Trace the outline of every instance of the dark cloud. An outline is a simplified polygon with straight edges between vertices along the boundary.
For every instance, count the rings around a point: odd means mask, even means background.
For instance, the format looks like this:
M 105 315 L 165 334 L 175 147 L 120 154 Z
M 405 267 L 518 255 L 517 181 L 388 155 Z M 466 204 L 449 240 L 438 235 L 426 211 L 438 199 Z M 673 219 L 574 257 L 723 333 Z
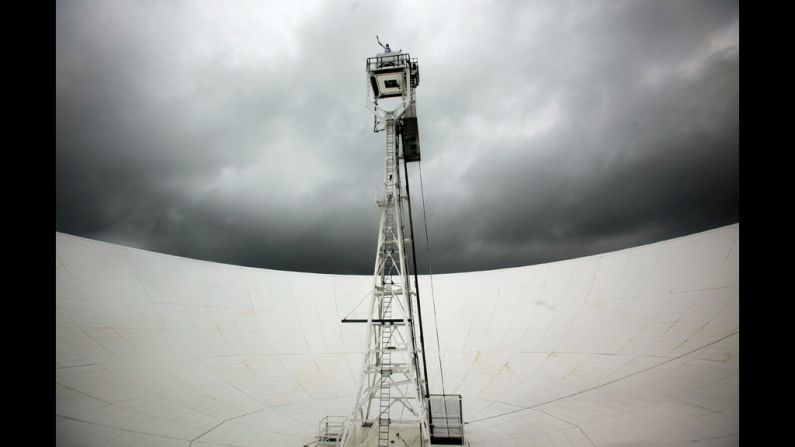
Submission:
M 383 134 L 373 134 L 365 102 L 364 59 L 378 51 L 374 34 L 420 58 L 421 82 L 417 96 L 423 147 L 423 177 L 434 272 L 498 268 L 577 257 L 651 242 L 738 222 L 738 6 L 731 2 L 500 2 L 491 7 L 476 3 L 406 5 L 390 16 L 391 2 L 317 3 L 300 10 L 282 5 L 243 1 L 214 9 L 194 2 L 122 4 L 86 1 L 56 4 L 56 230 L 177 255 L 258 267 L 337 273 L 371 273 L 378 219 L 373 197 L 383 178 Z M 420 266 L 427 270 L 418 168 L 409 166 Z

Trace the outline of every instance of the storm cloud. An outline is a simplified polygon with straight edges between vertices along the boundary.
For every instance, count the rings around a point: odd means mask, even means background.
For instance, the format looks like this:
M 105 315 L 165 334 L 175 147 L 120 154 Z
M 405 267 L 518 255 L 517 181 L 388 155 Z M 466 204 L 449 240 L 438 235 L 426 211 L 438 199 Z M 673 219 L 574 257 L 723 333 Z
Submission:
M 378 212 L 374 200 L 383 183 L 383 134 L 372 134 L 372 116 L 365 108 L 365 59 L 380 51 L 374 35 L 419 59 L 421 82 L 416 93 L 424 161 L 409 167 L 419 265 L 427 272 L 422 198 L 424 194 L 434 272 L 492 269 L 565 259 L 625 248 L 738 222 L 739 19 L 737 2 L 680 1 L 472 2 L 312 2 L 138 2 L 58 1 L 56 11 L 56 231 L 182 256 L 263 268 L 336 273 L 371 273 L 376 241 Z

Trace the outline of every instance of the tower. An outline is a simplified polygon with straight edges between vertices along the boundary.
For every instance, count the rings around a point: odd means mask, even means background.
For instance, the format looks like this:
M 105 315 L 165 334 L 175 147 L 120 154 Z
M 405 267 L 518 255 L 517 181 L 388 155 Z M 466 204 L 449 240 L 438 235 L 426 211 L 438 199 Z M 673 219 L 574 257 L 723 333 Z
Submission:
M 368 75 L 368 106 L 374 114 L 374 132 L 384 131 L 386 139 L 384 188 L 383 195 L 377 202 L 381 212 L 374 270 L 373 291 L 366 319 L 342 321 L 366 323 L 368 344 L 361 370 L 361 377 L 352 412 L 345 424 L 340 445 L 376 445 L 380 447 L 389 447 L 396 437 L 400 438 L 399 430 L 413 438 L 421 437 L 427 442 L 430 438 L 427 414 L 428 391 L 424 361 L 419 360 L 423 352 L 417 335 L 421 328 L 415 282 L 411 283 L 407 258 L 411 240 L 403 208 L 408 204 L 408 196 L 401 183 L 400 162 L 418 161 L 420 157 L 416 117 L 415 90 L 419 82 L 418 63 L 408 55 L 399 51 L 382 53 L 367 59 L 366 68 Z M 400 151 L 399 136 L 403 143 Z
M 410 447 L 434 444 L 464 445 L 461 395 L 445 395 L 442 370 L 442 394 L 430 395 L 429 389 L 414 245 L 407 163 L 419 162 L 421 158 L 417 119 L 415 90 L 419 83 L 418 61 L 402 51 L 393 52 L 382 44 L 386 51 L 366 60 L 367 84 L 367 106 L 374 116 L 374 132 L 385 132 L 385 168 L 383 196 L 376 201 L 381 213 L 371 298 L 365 318 L 343 319 L 343 323 L 366 323 L 366 347 L 353 407 L 349 416 L 327 416 L 321 420 L 315 443 L 319 446 L 345 446 L 388 447 L 396 444 Z M 414 281 L 410 278 L 408 257 L 411 252 Z M 405 176 L 405 190 L 400 169 L 402 159 Z

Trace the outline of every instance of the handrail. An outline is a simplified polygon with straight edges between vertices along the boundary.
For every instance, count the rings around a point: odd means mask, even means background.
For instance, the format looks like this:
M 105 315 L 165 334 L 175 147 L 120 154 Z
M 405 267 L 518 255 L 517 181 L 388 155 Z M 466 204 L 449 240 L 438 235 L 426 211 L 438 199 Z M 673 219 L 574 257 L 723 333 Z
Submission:
M 368 58 L 366 62 L 366 71 L 374 71 L 384 69 L 400 68 L 409 65 L 412 61 L 408 53 L 397 53 L 395 54 L 389 54 L 378 56 Z
M 316 444 L 319 446 L 336 446 L 339 444 L 344 428 L 345 423 L 347 419 L 345 416 L 327 416 L 320 420 Z

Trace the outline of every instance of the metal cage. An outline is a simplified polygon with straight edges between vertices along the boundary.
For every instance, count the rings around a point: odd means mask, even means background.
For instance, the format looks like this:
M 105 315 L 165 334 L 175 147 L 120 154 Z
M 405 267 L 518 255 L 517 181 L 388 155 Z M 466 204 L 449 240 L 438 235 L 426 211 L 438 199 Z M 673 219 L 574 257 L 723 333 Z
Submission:
M 464 426 L 462 416 L 462 399 L 461 395 L 439 394 L 429 394 L 430 417 L 431 423 L 430 429 L 431 433 L 431 443 L 445 445 L 464 445 Z

